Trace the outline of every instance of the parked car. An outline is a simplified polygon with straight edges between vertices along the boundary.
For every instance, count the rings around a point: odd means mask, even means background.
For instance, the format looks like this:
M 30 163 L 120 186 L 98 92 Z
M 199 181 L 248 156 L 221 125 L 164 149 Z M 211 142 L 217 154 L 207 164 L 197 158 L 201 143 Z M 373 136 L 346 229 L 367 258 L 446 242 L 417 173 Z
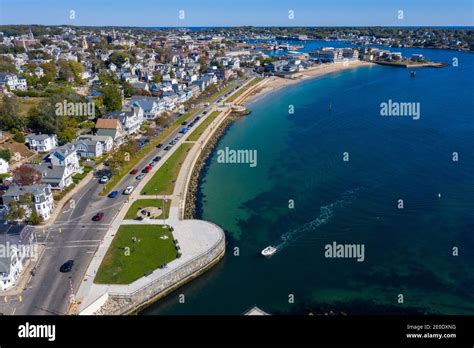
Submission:
M 149 166 L 154 167 L 157 163 L 158 162 L 153 162 L 155 161 L 151 162 L 150 162 Z
M 65 273 L 67 273 L 71 271 L 73 266 L 74 262 L 73 260 L 67 260 L 60 268 L 60 272 Z
M 184 128 L 181 128 L 180 133 L 185 134 L 190 130 L 186 127 L 182 127 Z
M 140 171 L 138 169 L 134 169 L 129 173 L 132 175 L 136 174 Z
M 103 219 L 104 215 L 104 213 L 102 212 L 101 212 L 97 213 L 97 214 L 93 216 L 92 220 L 95 221 L 101 221 Z
M 189 123 L 186 121 L 185 121 L 180 124 L 184 126 L 185 126 Z
M 143 167 L 142 173 L 149 173 L 151 171 L 152 167 L 148 165 L 144 168 Z
M 171 148 L 171 146 L 167 146 L 163 149 L 166 151 L 169 151 Z
M 124 195 L 128 195 L 133 191 L 134 187 L 135 186 L 130 186 L 132 185 L 128 186 L 124 189 L 123 193 Z
M 104 184 L 108 182 L 109 178 L 106 176 L 102 176 L 99 181 L 99 183 Z
M 113 191 L 107 196 L 110 198 L 114 198 L 118 196 L 118 191 Z
M 155 162 L 157 162 L 161 160 L 161 157 L 160 156 L 156 156 L 153 160 Z
M 207 111 L 203 111 L 203 113 L 201 114 L 206 115 L 207 113 Z
M 161 143 L 157 145 L 156 148 L 160 148 L 164 145 Z
M 140 180 L 144 178 L 146 174 L 144 173 L 139 174 L 136 178 L 138 180 Z
M 176 144 L 176 142 L 177 141 L 173 140 L 169 143 L 169 146 L 172 146 Z

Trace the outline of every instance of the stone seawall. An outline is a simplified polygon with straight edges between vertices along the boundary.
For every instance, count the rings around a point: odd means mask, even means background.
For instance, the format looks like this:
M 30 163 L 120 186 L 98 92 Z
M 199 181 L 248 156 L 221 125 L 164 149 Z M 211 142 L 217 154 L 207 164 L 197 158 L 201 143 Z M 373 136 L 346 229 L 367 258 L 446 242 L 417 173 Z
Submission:
M 159 279 L 130 294 L 122 294 L 109 293 L 107 302 L 94 314 L 103 315 L 124 315 L 136 313 L 203 273 L 216 264 L 225 255 L 225 236 L 223 231 L 216 225 L 217 228 L 221 231 L 219 240 L 212 248 L 165 275 Z
M 187 190 L 184 212 L 184 219 L 192 219 L 196 218 L 196 196 L 202 171 L 205 165 L 207 160 L 216 146 L 220 139 L 224 134 L 229 126 L 236 120 L 248 114 L 247 112 L 232 112 L 223 120 L 202 150 L 194 166 Z

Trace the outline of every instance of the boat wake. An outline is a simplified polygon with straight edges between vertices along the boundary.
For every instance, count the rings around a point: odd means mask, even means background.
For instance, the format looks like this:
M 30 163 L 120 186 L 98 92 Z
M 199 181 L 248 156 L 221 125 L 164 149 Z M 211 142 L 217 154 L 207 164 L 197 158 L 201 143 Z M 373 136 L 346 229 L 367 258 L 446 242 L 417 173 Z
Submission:
M 344 192 L 340 199 L 328 205 L 320 207 L 320 215 L 315 219 L 311 221 L 306 223 L 299 227 L 283 234 L 280 238 L 280 240 L 273 244 L 278 251 L 280 251 L 291 243 L 297 240 L 302 237 L 306 233 L 315 230 L 319 227 L 328 223 L 328 221 L 332 218 L 334 214 L 336 209 L 343 207 L 351 203 L 354 199 L 356 194 L 359 189 L 352 189 Z

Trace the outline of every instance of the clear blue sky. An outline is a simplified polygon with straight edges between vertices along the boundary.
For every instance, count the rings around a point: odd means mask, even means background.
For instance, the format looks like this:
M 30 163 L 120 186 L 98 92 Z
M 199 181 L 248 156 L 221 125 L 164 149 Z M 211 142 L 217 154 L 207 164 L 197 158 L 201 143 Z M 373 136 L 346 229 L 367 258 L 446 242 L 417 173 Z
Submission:
M 369 26 L 373 25 L 394 26 L 474 26 L 474 0 L 293 0 L 82 0 L 0 0 L 0 24 L 58 24 L 118 26 L 236 26 L 244 25 L 265 26 Z M 181 21 L 178 17 L 178 10 L 185 10 L 185 19 Z M 404 11 L 404 19 L 400 21 L 397 17 L 399 9 Z M 288 10 L 293 10 L 295 15 L 293 21 L 288 18 Z M 69 19 L 70 10 L 74 10 L 76 19 Z

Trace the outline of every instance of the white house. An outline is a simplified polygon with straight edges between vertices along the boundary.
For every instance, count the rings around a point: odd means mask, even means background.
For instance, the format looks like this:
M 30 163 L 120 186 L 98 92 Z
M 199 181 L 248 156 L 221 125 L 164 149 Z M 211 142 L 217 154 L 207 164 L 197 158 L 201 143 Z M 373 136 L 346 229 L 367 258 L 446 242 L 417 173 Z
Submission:
M 42 175 L 42 183 L 50 184 L 52 189 L 62 190 L 73 183 L 72 176 L 81 171 L 78 158 L 76 146 L 73 144 L 67 144 L 58 148 L 49 155 L 49 161 L 45 161 L 35 167 Z
M 80 157 L 85 158 L 95 158 L 100 157 L 103 153 L 103 146 L 101 142 L 97 140 L 82 139 L 82 140 L 75 141 L 73 144 L 76 146 L 77 155 Z
M 54 201 L 50 184 L 35 184 L 33 185 L 23 186 L 15 185 L 11 185 L 8 189 L 3 196 L 3 200 L 5 205 L 9 205 L 12 200 L 18 202 L 23 195 L 28 194 L 32 195 L 33 199 L 32 205 L 36 212 L 43 217 L 44 220 L 48 220 L 50 218 L 51 214 L 54 209 Z M 27 217 L 31 215 L 31 210 L 29 206 L 23 206 L 23 207 L 27 213 Z
M 18 279 L 30 260 L 38 256 L 36 254 L 37 251 L 35 243 L 34 234 L 31 228 L 20 225 L 10 225 L 0 224 L 0 249 L 2 252 L 0 255 L 0 291 L 4 291 L 16 285 Z
M 26 136 L 26 141 L 30 149 L 34 151 L 41 152 L 47 152 L 51 151 L 58 146 L 57 136 L 54 134 L 49 135 L 45 134 L 30 134 Z
M 122 129 L 128 134 L 132 134 L 138 132 L 141 125 L 144 121 L 144 115 L 143 110 L 139 107 L 134 106 L 131 111 L 122 111 L 112 112 L 104 116 L 105 119 L 115 119 L 119 120 L 120 124 L 122 125 Z
M 111 136 L 103 135 L 95 135 L 85 134 L 87 135 L 83 135 L 79 136 L 79 140 L 86 140 L 97 141 L 101 142 L 102 146 L 102 150 L 104 153 L 109 152 L 113 149 L 114 143 L 113 139 Z
M 0 72 L 0 85 L 4 85 L 9 87 L 10 90 L 27 90 L 27 82 L 25 78 L 23 77 L 18 77 L 17 75 L 9 73 L 4 72 Z
M 5 174 L 9 172 L 9 166 L 8 162 L 1 158 L 0 159 L 0 174 Z

